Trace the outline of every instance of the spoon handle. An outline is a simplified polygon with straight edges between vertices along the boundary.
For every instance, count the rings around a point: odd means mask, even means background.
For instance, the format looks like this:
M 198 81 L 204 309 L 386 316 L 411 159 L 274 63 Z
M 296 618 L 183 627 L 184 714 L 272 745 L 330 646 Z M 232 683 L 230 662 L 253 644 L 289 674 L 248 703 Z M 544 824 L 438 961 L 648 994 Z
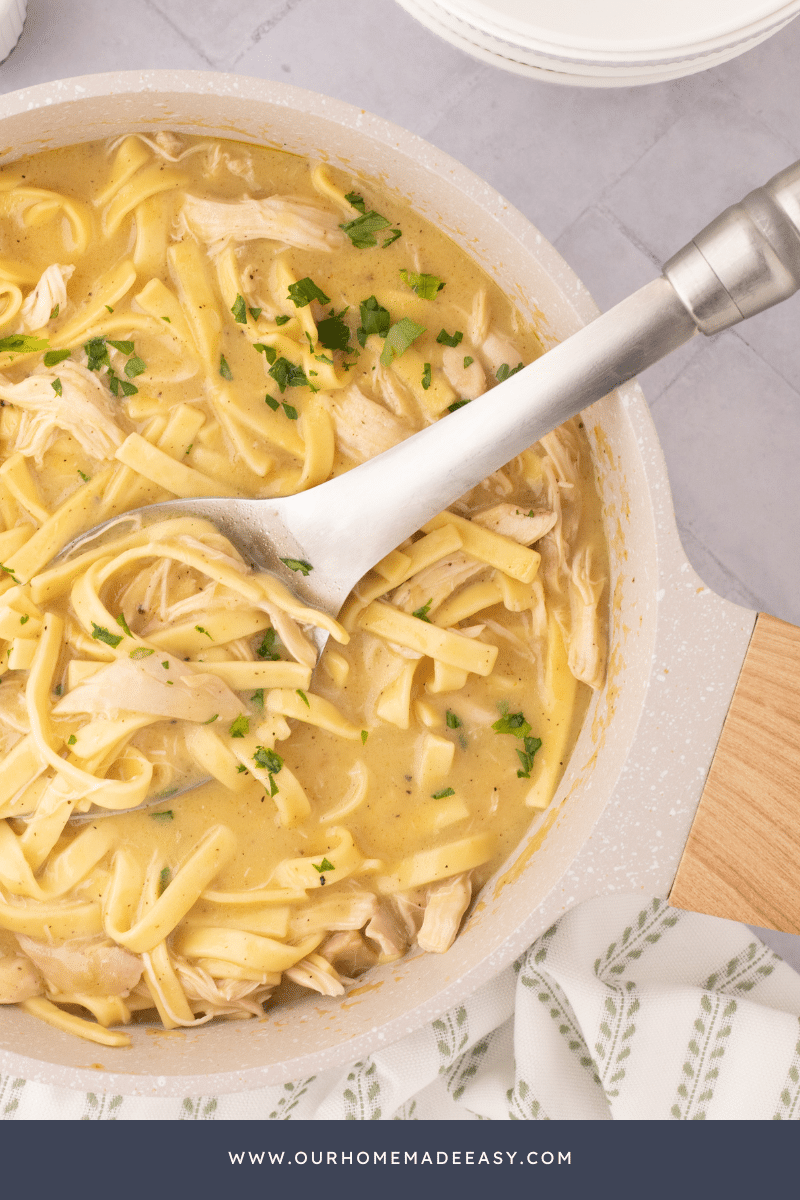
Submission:
M 696 325 L 666 278 L 658 278 L 491 391 L 360 466 L 308 492 L 293 497 L 283 518 L 318 574 L 339 574 L 342 569 L 342 546 L 347 546 L 347 569 L 354 583 L 377 561 L 437 513 L 556 426 L 695 335 Z
M 796 163 L 720 215 L 666 264 L 663 274 L 488 393 L 352 471 L 293 499 L 285 522 L 311 562 L 329 577 L 341 575 L 342 545 L 347 547 L 349 587 L 358 580 L 378 559 L 497 468 L 561 423 L 690 339 L 697 332 L 716 333 L 785 299 L 800 287 L 800 163 Z

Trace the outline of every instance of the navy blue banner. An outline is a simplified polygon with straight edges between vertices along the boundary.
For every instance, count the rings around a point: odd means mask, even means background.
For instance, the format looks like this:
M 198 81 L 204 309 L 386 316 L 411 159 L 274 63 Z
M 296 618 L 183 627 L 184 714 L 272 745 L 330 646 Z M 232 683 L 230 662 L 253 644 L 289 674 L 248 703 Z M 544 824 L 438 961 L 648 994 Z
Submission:
M 480 1122 L 118 1122 L 10 1122 L 0 1125 L 0 1153 L 5 1195 L 80 1196 L 101 1192 L 105 1200 L 123 1200 L 148 1194 L 222 1200 L 229 1195 L 274 1196 L 278 1189 L 295 1199 L 364 1195 L 367 1187 L 381 1200 L 439 1197 L 444 1189 L 457 1189 L 458 1200 L 490 1200 L 514 1187 L 521 1196 L 590 1200 L 609 1195 L 671 1200 L 718 1195 L 745 1197 L 797 1188 L 798 1129 L 794 1123 L 722 1123 Z

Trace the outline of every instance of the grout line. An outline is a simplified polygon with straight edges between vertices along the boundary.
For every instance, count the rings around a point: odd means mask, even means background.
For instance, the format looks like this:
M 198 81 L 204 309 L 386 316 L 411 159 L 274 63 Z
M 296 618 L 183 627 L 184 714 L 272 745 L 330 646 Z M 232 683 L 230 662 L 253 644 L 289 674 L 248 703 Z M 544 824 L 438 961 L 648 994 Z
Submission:
M 218 69 L 216 65 L 199 45 L 187 36 L 183 28 L 172 20 L 168 13 L 161 9 L 155 0 L 144 0 L 145 5 L 153 11 L 157 13 L 160 18 L 165 21 L 174 32 L 194 51 L 200 56 L 207 65 L 213 69 Z
M 279 12 L 261 22 L 252 32 L 246 45 L 231 61 L 230 68 L 234 67 L 245 55 L 267 35 L 280 24 L 283 19 L 291 14 L 293 10 L 301 4 L 304 0 L 286 0 Z

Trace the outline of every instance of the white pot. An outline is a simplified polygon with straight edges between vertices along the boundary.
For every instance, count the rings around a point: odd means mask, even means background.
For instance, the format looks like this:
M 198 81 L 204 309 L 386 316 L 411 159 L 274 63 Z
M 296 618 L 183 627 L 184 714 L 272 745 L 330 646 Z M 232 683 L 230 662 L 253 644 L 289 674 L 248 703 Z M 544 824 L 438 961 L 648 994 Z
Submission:
M 133 1026 L 131 1049 L 109 1050 L 66 1035 L 11 1007 L 0 1010 L 0 1071 L 67 1087 L 138 1094 L 183 1095 L 241 1090 L 305 1076 L 359 1058 L 428 1022 L 497 973 L 568 908 L 583 898 L 611 891 L 664 893 L 669 889 L 756 616 L 719 598 L 701 584 L 679 547 L 662 455 L 640 390 L 634 382 L 586 411 L 585 421 L 594 450 L 612 561 L 610 666 L 606 687 L 596 695 L 557 797 L 501 871 L 487 884 L 462 935 L 444 956 L 417 954 L 370 972 L 340 1001 L 309 994 L 254 1021 L 223 1022 L 183 1032 Z M 437 224 L 472 255 L 538 326 L 547 345 L 562 339 L 596 316 L 597 308 L 572 271 L 535 228 L 480 179 L 422 140 L 356 108 L 281 84 L 214 73 L 130 72 L 55 82 L 0 97 L 0 145 L 3 161 L 81 140 L 114 137 L 126 131 L 165 129 L 242 139 L 325 160 L 374 179 Z

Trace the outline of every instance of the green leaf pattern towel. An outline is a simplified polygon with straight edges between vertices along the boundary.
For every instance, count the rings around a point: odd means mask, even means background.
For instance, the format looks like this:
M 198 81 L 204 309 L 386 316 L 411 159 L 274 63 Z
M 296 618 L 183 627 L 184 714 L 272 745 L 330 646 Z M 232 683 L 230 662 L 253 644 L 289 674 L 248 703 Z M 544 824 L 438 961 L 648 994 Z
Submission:
M 542 935 L 517 962 L 426 1027 L 356 1063 L 304 1079 L 238 1094 L 155 1098 L 66 1091 L 0 1073 L 0 1119 L 349 1120 L 524 1120 L 578 1119 L 713 1120 L 800 1120 L 800 976 L 742 925 L 673 909 L 660 899 L 605 897 L 578 905 Z

